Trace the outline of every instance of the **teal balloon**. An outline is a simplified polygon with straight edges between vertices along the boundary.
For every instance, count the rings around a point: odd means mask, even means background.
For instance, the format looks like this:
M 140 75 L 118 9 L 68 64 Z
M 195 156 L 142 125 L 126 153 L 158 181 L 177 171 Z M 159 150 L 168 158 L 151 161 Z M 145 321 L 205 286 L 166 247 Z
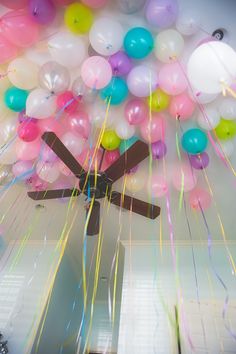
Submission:
M 182 146 L 185 151 L 190 154 L 193 155 L 199 154 L 205 151 L 207 147 L 208 143 L 208 139 L 206 133 L 199 129 L 190 129 L 183 134 L 182 141 Z
M 129 57 L 136 59 L 142 59 L 148 56 L 152 51 L 154 47 L 154 40 L 152 34 L 146 29 L 142 27 L 135 27 L 137 28 L 133 28 L 129 31 L 127 33 L 124 40 L 124 46 L 125 50 Z
M 111 81 L 105 88 L 101 90 L 100 95 L 100 97 L 104 100 L 108 102 L 110 101 L 111 106 L 112 105 L 118 105 L 122 103 L 127 99 L 129 91 L 128 92 L 128 87 L 125 80 L 121 78 L 117 77 L 113 77 Z
M 4 101 L 7 107 L 12 110 L 16 112 L 20 112 L 26 109 L 26 101 L 29 93 L 28 92 L 28 91 L 20 89 L 15 87 L 11 87 L 5 92 L 4 97 Z
M 122 140 L 119 148 L 120 152 L 121 155 L 125 153 L 125 151 L 126 151 L 139 140 L 139 138 L 135 136 L 131 138 L 126 140 Z

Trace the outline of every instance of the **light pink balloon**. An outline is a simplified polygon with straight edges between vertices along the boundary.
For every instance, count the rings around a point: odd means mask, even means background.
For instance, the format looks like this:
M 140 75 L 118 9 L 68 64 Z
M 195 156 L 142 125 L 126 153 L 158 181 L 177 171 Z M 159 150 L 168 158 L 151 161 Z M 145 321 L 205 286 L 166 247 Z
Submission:
M 168 64 L 163 66 L 160 71 L 159 74 L 159 85 L 161 89 L 165 92 L 170 95 L 178 95 L 185 91 L 186 90 L 188 86 L 188 82 L 186 76 L 183 71 L 182 67 L 177 63 L 171 63 L 173 64 Z
M 169 108 L 169 112 L 172 117 L 176 119 L 178 118 L 183 121 L 187 120 L 192 117 L 193 114 L 195 110 L 196 104 L 196 103 L 192 101 L 190 97 L 185 93 L 183 93 L 179 95 L 172 98 Z
M 2 64 L 6 63 L 10 61 L 16 57 L 18 53 L 18 49 L 2 35 L 0 33 L 0 64 Z
M 0 4 L 8 8 L 16 10 L 19 9 L 21 9 L 27 6 L 28 2 L 28 0 L 0 0 Z
M 17 46 L 25 48 L 29 47 L 36 43 L 39 37 L 39 28 L 37 24 L 31 20 L 26 10 L 22 10 L 10 11 L 1 18 L 1 29 L 2 33 L 9 41 Z
M 61 141 L 72 154 L 72 155 L 76 156 L 80 155 L 83 149 L 84 145 L 84 141 L 82 138 L 75 134 L 71 132 L 67 132 L 61 137 Z
M 198 188 L 197 188 L 192 191 L 191 192 L 189 196 L 189 202 L 192 209 L 197 210 L 199 211 L 208 209 L 211 205 L 211 201 L 212 199 L 210 193 L 205 190 Z
M 34 171 L 34 166 L 32 161 L 19 161 L 15 163 L 12 168 L 12 171 L 15 177 L 19 177 L 22 180 L 26 180 L 33 176 L 35 172 Z
M 88 139 L 90 133 L 91 127 L 88 114 L 84 111 L 80 110 L 73 114 L 69 115 L 66 119 L 65 123 L 67 127 L 68 128 L 72 131 L 81 136 L 85 139 Z
M 153 113 L 151 119 L 148 118 L 141 124 L 140 129 L 141 135 L 144 140 L 149 143 L 153 143 L 159 140 L 165 140 L 165 133 L 166 127 L 165 116 L 161 113 Z
M 60 137 L 63 133 L 63 126 L 59 123 L 60 122 L 53 117 L 49 117 L 51 118 L 42 119 L 38 120 L 38 122 L 37 124 L 42 134 L 45 132 L 49 132 L 51 131 L 58 135 Z
M 84 62 L 81 69 L 81 76 L 86 86 L 95 90 L 101 89 L 108 85 L 112 78 L 112 69 L 108 61 L 102 57 L 100 56 L 93 56 L 84 61 Z
M 38 139 L 32 142 L 23 142 L 23 141 L 19 139 L 16 143 L 16 154 L 18 158 L 18 159 L 26 161 L 32 160 L 38 157 L 39 156 L 41 143 L 40 139 Z
M 102 158 L 102 153 L 103 153 L 102 149 L 99 149 L 95 150 L 95 148 L 85 148 L 81 154 L 79 155 L 78 160 L 85 170 L 87 170 L 90 168 L 91 170 L 95 170 L 95 165 L 98 170 L 100 163 L 100 162 Z M 104 159 L 101 170 L 102 172 L 108 168 L 108 164 Z
M 106 5 L 107 1 L 108 0 L 81 0 L 81 1 L 83 4 L 88 6 L 89 7 L 96 9 Z
M 142 100 L 137 98 L 137 99 L 134 98 L 127 102 L 124 113 L 125 113 L 125 118 L 131 126 L 132 125 L 138 125 L 144 121 L 148 117 L 149 113 L 149 109 L 146 103 Z
M 60 172 L 57 163 L 48 163 L 41 161 L 39 161 L 36 166 L 36 171 L 39 177 L 44 181 L 51 183 L 55 182 L 59 177 L 60 176 Z
M 57 161 L 58 159 L 57 155 L 56 155 L 50 147 L 43 142 L 42 143 L 40 151 L 40 159 L 45 162 L 52 162 L 50 163 Z
M 172 181 L 174 186 L 178 191 L 182 191 L 182 189 L 186 192 L 190 191 L 196 186 L 197 182 L 197 177 L 195 173 L 191 168 L 191 166 L 186 163 L 180 163 L 175 166 L 175 167 L 172 172 Z
M 158 173 L 156 173 L 152 175 L 151 182 L 151 188 L 150 193 L 152 197 L 156 197 L 160 198 L 164 196 L 168 191 L 168 184 L 166 178 L 162 175 Z

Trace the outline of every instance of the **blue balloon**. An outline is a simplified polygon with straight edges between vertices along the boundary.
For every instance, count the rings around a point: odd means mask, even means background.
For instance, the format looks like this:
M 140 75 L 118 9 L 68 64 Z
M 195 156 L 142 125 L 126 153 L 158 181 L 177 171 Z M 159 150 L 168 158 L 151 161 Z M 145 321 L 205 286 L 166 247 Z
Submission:
M 195 128 L 197 129 L 191 129 L 187 131 L 183 134 L 182 141 L 182 146 L 184 150 L 188 153 L 192 155 L 200 154 L 200 153 L 204 152 L 207 147 L 208 143 L 208 139 L 206 133 L 205 134 L 202 130 Z
M 113 77 L 111 81 L 105 88 L 101 90 L 100 95 L 101 98 L 109 103 L 109 99 L 111 105 L 118 105 L 124 102 L 127 98 L 129 93 L 127 84 L 125 80 L 121 78 L 117 77 Z
M 119 147 L 120 153 L 121 155 L 125 153 L 125 151 L 126 151 L 134 144 L 139 140 L 139 138 L 135 136 L 131 137 L 131 138 L 126 140 L 122 140 L 120 145 Z
M 131 58 L 138 59 L 142 59 L 148 56 L 152 51 L 154 47 L 154 40 L 152 34 L 146 29 L 142 27 L 135 27 L 128 31 L 124 39 L 124 47 L 126 52 Z

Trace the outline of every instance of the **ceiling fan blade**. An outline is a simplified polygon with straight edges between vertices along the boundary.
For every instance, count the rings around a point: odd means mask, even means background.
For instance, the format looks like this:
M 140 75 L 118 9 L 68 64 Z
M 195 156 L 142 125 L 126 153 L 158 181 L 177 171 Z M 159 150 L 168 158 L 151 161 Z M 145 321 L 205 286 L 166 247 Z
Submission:
M 87 229 L 87 235 L 90 236 L 94 236 L 98 234 L 99 234 L 100 222 L 100 204 L 98 201 L 94 201 L 91 213 L 88 224 Z M 87 206 L 87 215 L 88 215 L 91 203 L 90 202 Z
M 136 166 L 146 158 L 149 156 L 149 146 L 143 142 L 142 141 L 138 141 L 128 149 L 124 154 L 120 156 L 120 158 L 109 167 L 105 172 L 108 178 L 113 182 L 117 181 L 117 180 L 123 176 L 130 170 Z
M 151 219 L 153 219 L 157 218 L 160 214 L 160 207 L 153 205 L 137 199 L 131 197 L 126 195 L 123 196 L 121 193 L 116 192 L 112 192 L 111 196 L 109 198 L 112 204 L 118 206 L 127 210 L 131 210 L 135 213 Z
M 38 191 L 28 192 L 28 195 L 31 199 L 36 200 L 43 200 L 56 199 L 70 197 L 72 196 L 75 197 L 79 196 L 80 192 L 78 189 L 59 189 L 57 190 L 52 190 Z
M 42 139 L 53 151 L 73 173 L 76 177 L 78 177 L 83 173 L 85 172 L 81 165 L 79 163 L 71 153 L 61 141 L 54 132 L 46 132 L 42 135 Z

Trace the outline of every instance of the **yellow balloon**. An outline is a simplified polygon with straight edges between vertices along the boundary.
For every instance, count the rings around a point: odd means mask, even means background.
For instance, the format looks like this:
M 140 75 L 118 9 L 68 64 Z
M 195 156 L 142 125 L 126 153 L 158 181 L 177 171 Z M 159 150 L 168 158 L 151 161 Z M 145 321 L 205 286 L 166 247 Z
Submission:
M 93 21 L 93 14 L 89 8 L 79 3 L 72 3 L 72 4 L 68 6 L 65 12 L 64 18 L 65 24 L 70 31 L 77 34 L 82 34 L 87 33 L 90 29 L 92 25 Z
M 110 151 L 114 150 L 118 148 L 121 142 L 121 140 L 114 131 L 110 130 L 106 130 L 108 131 L 105 131 L 102 140 L 102 144 L 103 148 L 109 151 Z
M 164 92 L 160 89 L 157 89 L 148 99 L 148 104 L 152 111 L 156 112 L 160 112 L 167 109 L 169 105 L 170 101 L 170 97 Z
M 22 57 L 15 59 L 9 64 L 8 69 L 8 77 L 10 81 L 15 87 L 26 90 L 30 90 L 38 86 L 38 76 L 39 66 L 25 58 Z

